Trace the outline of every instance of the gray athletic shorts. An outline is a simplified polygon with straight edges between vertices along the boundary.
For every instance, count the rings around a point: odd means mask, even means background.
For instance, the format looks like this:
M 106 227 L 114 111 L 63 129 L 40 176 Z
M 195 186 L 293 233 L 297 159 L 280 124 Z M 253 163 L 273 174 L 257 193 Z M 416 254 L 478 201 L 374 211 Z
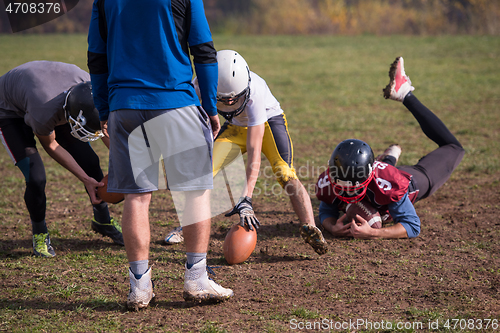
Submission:
M 213 185 L 212 166 L 212 159 L 213 137 L 208 117 L 202 108 L 194 106 L 180 108 L 167 110 L 117 110 L 110 113 L 108 121 L 108 131 L 110 139 L 108 191 L 122 193 L 142 193 L 158 190 L 161 174 L 166 175 L 168 188 L 173 191 L 188 191 L 212 189 Z M 160 173 L 160 167 L 165 169 Z

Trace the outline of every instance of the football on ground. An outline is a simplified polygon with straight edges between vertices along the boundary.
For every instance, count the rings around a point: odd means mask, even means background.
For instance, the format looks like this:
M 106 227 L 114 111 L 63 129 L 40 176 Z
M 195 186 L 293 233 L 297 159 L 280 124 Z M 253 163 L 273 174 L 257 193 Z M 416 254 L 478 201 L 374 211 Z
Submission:
M 257 238 L 257 233 L 255 229 L 249 230 L 248 226 L 243 227 L 238 224 L 234 224 L 226 236 L 224 241 L 223 248 L 224 256 L 226 260 L 230 265 L 242 263 L 249 258 L 256 246 Z
M 124 200 L 124 194 L 122 193 L 115 193 L 107 192 L 108 176 L 107 174 L 101 181 L 105 184 L 103 187 L 98 187 L 97 190 L 97 196 L 105 202 L 115 204 L 120 202 Z
M 347 220 L 349 222 L 358 215 L 365 219 L 372 228 L 382 228 L 382 220 L 380 215 L 377 209 L 375 209 L 367 199 L 365 199 L 353 204 L 348 204 L 346 208 Z

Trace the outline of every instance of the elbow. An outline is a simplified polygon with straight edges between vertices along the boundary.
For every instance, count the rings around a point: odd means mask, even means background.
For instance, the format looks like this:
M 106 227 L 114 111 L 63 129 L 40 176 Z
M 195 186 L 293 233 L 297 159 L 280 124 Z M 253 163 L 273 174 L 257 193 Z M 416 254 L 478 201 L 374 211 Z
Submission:
M 418 236 L 419 236 L 421 228 L 420 229 L 420 224 L 411 223 L 399 222 L 401 226 L 405 229 L 407 238 L 414 238 Z
M 410 230 L 407 230 L 408 238 L 415 238 L 419 236 L 421 230 L 420 225 L 411 225 L 410 228 Z M 411 232 L 408 232 L 409 231 Z
M 89 73 L 92 74 L 108 74 L 107 54 L 100 53 L 96 53 L 89 51 L 87 53 L 87 65 L 89 69 Z

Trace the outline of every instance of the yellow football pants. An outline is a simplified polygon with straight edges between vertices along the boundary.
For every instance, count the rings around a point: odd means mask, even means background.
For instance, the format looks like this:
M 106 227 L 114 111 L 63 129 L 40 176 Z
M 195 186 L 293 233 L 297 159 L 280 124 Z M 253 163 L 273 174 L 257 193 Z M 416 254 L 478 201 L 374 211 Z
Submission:
M 288 127 L 285 115 L 283 114 L 270 118 L 265 124 L 265 129 L 262 146 L 262 151 L 271 164 L 272 170 L 281 186 L 284 187 L 289 180 L 298 178 L 293 165 L 293 147 L 291 139 L 288 132 Z M 240 154 L 245 154 L 247 150 L 246 147 L 248 128 L 225 123 L 215 141 L 213 151 L 213 177 L 224 167 L 232 162 Z

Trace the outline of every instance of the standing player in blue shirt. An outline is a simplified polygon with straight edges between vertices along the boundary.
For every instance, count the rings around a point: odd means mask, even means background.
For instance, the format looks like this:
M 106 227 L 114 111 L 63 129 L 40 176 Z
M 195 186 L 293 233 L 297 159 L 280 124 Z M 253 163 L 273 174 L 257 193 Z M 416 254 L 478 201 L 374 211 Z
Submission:
M 210 232 L 210 218 L 208 189 L 213 187 L 211 154 L 214 136 L 221 130 L 216 107 L 218 71 L 216 53 L 205 14 L 202 0 L 176 0 L 166 1 L 154 0 L 143 2 L 128 0 L 95 0 L 88 37 L 88 61 L 94 92 L 94 100 L 100 116 L 101 126 L 105 134 L 109 133 L 110 147 L 108 191 L 125 193 L 122 227 L 129 265 L 130 289 L 127 301 L 128 306 L 135 309 L 147 307 L 154 296 L 148 259 L 150 238 L 148 210 L 152 192 L 159 188 L 154 179 L 158 169 L 159 151 L 165 162 L 169 190 L 183 192 L 187 199 L 182 220 L 186 242 L 187 258 L 183 296 L 187 300 L 224 300 L 233 296 L 232 290 L 224 288 L 208 278 L 206 268 L 206 257 Z M 192 84 L 193 73 L 190 54 L 192 55 L 195 69 L 199 80 L 203 109 Z

